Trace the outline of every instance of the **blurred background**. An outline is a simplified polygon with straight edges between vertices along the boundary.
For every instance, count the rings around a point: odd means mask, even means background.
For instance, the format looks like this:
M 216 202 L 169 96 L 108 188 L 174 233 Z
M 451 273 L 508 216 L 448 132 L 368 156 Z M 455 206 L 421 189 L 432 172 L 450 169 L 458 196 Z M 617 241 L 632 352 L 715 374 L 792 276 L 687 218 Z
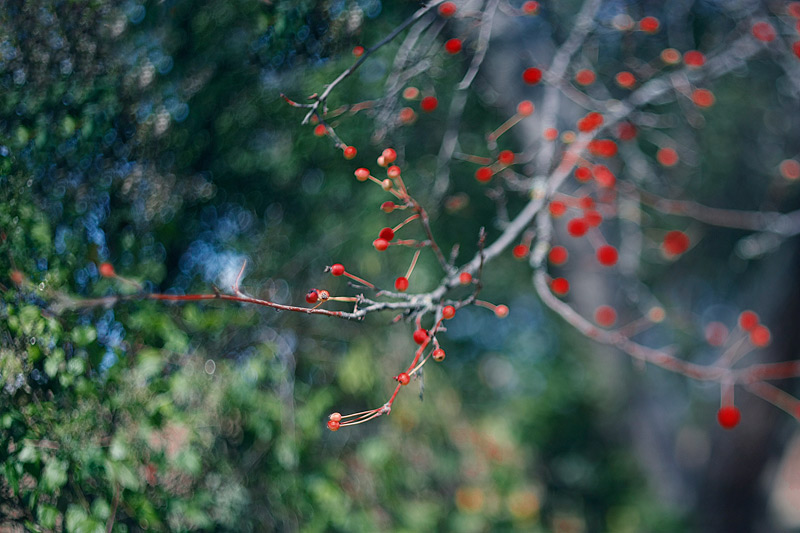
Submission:
M 475 50 L 472 22 L 452 21 L 433 34 L 427 68 L 406 83 L 440 101 L 434 113 L 421 113 L 418 100 L 381 100 L 400 40 L 381 49 L 331 94 L 331 108 L 370 100 L 377 103 L 335 119 L 336 133 L 360 152 L 347 162 L 329 138 L 319 138 L 280 94 L 302 102 L 353 63 L 352 48 L 373 45 L 421 6 L 418 2 L 367 0 L 293 1 L 226 0 L 141 2 L 6 0 L 0 17 L 0 531 L 76 531 L 543 531 L 563 532 L 800 531 L 800 437 L 796 419 L 737 390 L 743 421 L 733 432 L 716 426 L 720 389 L 654 368 L 638 368 L 628 357 L 586 340 L 542 306 L 533 292 L 530 267 L 507 253 L 485 269 L 483 298 L 512 309 L 504 321 L 483 308 L 463 308 L 440 337 L 447 359 L 425 367 L 424 380 L 403 389 L 390 416 L 334 433 L 324 428 L 328 413 L 360 411 L 382 405 L 395 387 L 392 379 L 413 357 L 412 324 L 392 324 L 392 314 L 372 315 L 358 323 L 223 303 L 171 305 L 143 300 L 79 309 L 75 299 L 145 291 L 182 294 L 228 290 L 246 259 L 242 290 L 257 297 L 300 305 L 311 287 L 351 296 L 344 280 L 323 273 L 334 262 L 385 286 L 406 269 L 411 254 L 375 254 L 371 242 L 391 218 L 379 210 L 386 193 L 352 178 L 355 166 L 369 166 L 387 145 L 399 150 L 406 184 L 431 213 L 433 230 L 444 250 L 460 244 L 462 262 L 474 254 L 481 225 L 494 237 L 525 200 L 493 194 L 473 179 L 475 164 L 453 160 L 444 186 L 436 165 L 451 100 Z M 798 240 L 725 229 L 644 211 L 637 223 L 644 237 L 640 262 L 611 272 L 594 266 L 591 249 L 571 248 L 572 303 L 588 316 L 599 301 L 616 303 L 623 324 L 655 305 L 663 305 L 668 319 L 637 338 L 652 347 L 669 346 L 684 358 L 708 364 L 720 353 L 704 341 L 704 329 L 715 320 L 732 328 L 741 309 L 754 309 L 772 330 L 773 344 L 747 361 L 798 359 Z M 654 102 L 636 118 L 651 126 L 620 149 L 641 162 L 619 172 L 619 179 L 651 183 L 655 192 L 719 207 L 787 212 L 800 207 L 799 187 L 778 174 L 779 163 L 800 153 L 797 62 L 767 49 L 712 84 L 717 103 L 702 114 L 677 99 Z M 747 29 L 753 17 L 772 17 L 791 40 L 785 2 L 708 2 L 604 1 L 596 17 L 598 27 L 575 60 L 607 80 L 624 68 L 647 72 L 664 48 L 710 52 Z M 506 120 L 524 97 L 541 106 L 541 89 L 520 83 L 523 68 L 547 65 L 557 44 L 565 40 L 580 2 L 543 3 L 537 16 L 518 17 L 499 10 L 489 53 L 468 94 L 461 123 L 460 152 L 486 156 L 484 135 Z M 698 244 L 677 262 L 658 254 L 658 234 L 681 228 Z M 411 290 L 435 288 L 441 275 L 432 254 L 423 254 Z M 535 121 L 504 137 L 499 147 L 521 152 L 542 134 Z M 652 159 L 666 135 L 681 151 L 680 167 L 656 169 Z M 618 30 L 621 15 L 637 19 L 658 16 L 662 29 L 654 35 Z M 564 104 L 557 120 L 567 129 L 586 111 Z M 440 51 L 442 41 L 464 37 L 466 50 L 455 57 Z M 110 262 L 123 279 L 100 276 L 101 262 Z M 416 113 L 405 125 L 393 118 L 406 105 Z M 627 230 L 621 221 L 608 239 L 623 240 Z

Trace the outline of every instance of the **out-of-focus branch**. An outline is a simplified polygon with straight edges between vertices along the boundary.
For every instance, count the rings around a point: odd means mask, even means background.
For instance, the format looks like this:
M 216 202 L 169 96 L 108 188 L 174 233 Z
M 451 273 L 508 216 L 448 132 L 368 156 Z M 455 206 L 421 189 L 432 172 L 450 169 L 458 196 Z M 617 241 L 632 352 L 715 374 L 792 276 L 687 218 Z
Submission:
M 646 191 L 635 189 L 633 185 L 627 184 L 620 184 L 620 190 L 629 195 L 637 193 L 643 204 L 651 207 L 665 214 L 685 216 L 710 225 L 752 231 L 773 233 L 785 237 L 791 237 L 800 233 L 800 210 L 787 213 L 725 209 L 706 206 L 694 201 L 667 199 Z
M 544 79 L 549 85 L 546 90 L 543 105 L 543 112 L 541 120 L 542 128 L 554 127 L 556 118 L 560 108 L 562 81 L 572 58 L 595 26 L 594 18 L 602 0 L 586 0 L 576 17 L 574 25 L 568 38 L 558 49 L 549 67 L 544 74 Z M 554 143 L 544 143 L 540 148 L 536 161 L 537 175 L 545 175 L 551 167 L 555 148 Z
M 637 343 L 621 333 L 600 329 L 579 314 L 566 303 L 555 297 L 549 289 L 544 271 L 540 269 L 534 273 L 534 285 L 538 295 L 545 305 L 555 312 L 586 337 L 601 343 L 615 347 L 628 354 L 635 359 L 652 364 L 697 380 L 706 381 L 719 381 L 722 377 L 731 374 L 729 369 L 712 365 L 707 366 L 699 365 L 679 359 L 665 351 L 653 349 Z
M 610 331 L 598 328 L 582 316 L 566 303 L 554 296 L 548 287 L 544 270 L 540 268 L 534 272 L 534 283 L 537 293 L 544 304 L 586 337 L 600 343 L 615 347 L 639 361 L 645 362 L 699 381 L 713 381 L 722 384 L 741 384 L 749 391 L 794 416 L 800 418 L 800 401 L 784 391 L 764 381 L 769 380 L 800 377 L 800 361 L 769 364 L 757 364 L 744 368 L 734 370 L 728 367 L 715 364 L 707 365 L 700 365 L 682 360 L 663 350 L 652 349 L 636 342 L 618 331 Z
M 308 124 L 314 114 L 324 115 L 326 102 L 328 97 L 338 84 L 355 72 L 366 60 L 371 55 L 376 51 L 393 40 L 409 26 L 421 18 L 427 13 L 440 4 L 444 0 L 436 0 L 424 6 L 411 15 L 380 41 L 366 50 L 356 62 L 344 71 L 326 87 L 322 93 L 314 97 L 314 102 L 309 105 L 309 110 L 303 119 L 302 124 Z M 324 107 L 320 112 L 320 106 Z
M 447 125 L 437 158 L 436 178 L 433 187 L 433 199 L 438 199 L 446 192 L 449 185 L 450 169 L 449 165 L 458 143 L 458 133 L 461 120 L 467 99 L 467 91 L 471 86 L 485 58 L 488 49 L 494 17 L 500 0 L 488 0 L 485 11 L 481 15 L 481 25 L 476 50 L 466 73 L 457 86 L 453 96 L 448 114 Z

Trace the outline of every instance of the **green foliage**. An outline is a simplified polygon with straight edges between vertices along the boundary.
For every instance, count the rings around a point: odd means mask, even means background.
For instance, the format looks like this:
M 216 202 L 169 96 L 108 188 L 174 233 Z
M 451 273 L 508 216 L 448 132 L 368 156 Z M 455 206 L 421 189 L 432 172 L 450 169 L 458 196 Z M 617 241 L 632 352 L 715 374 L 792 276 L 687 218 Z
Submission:
M 483 281 L 514 304 L 505 326 L 478 310 L 461 310 L 448 331 L 447 361 L 425 372 L 424 403 L 409 390 L 390 415 L 367 427 L 335 433 L 324 431 L 324 418 L 334 409 L 383 404 L 397 370 L 413 350 L 407 330 L 386 327 L 388 316 L 350 323 L 214 302 L 179 307 L 136 298 L 140 289 L 204 293 L 248 257 L 246 291 L 296 303 L 310 287 L 325 285 L 344 293 L 345 281 L 322 279 L 323 267 L 338 259 L 367 277 L 380 276 L 390 259 L 362 253 L 383 222 L 380 191 L 360 188 L 328 139 L 316 139 L 279 92 L 298 100 L 319 90 L 349 64 L 351 45 L 374 43 L 417 7 L 417 3 L 384 3 L 381 17 L 369 18 L 370 2 L 274 2 L 231 1 L 118 3 L 102 1 L 50 2 L 17 0 L 3 6 L 0 44 L 15 51 L 0 67 L 0 290 L 0 495 L 9 521 L 35 530 L 112 531 L 549 531 L 576 518 L 591 531 L 679 531 L 684 525 L 681 513 L 658 504 L 612 423 L 596 421 L 626 400 L 585 375 L 582 343 L 569 343 L 536 303 L 517 294 L 530 272 L 502 259 Z M 421 198 L 432 197 L 438 147 L 444 127 L 435 117 L 420 117 L 416 129 L 392 129 L 371 145 L 372 115 L 362 112 L 335 121 L 338 133 L 367 152 L 389 144 L 409 147 L 405 156 Z M 464 208 L 432 210 L 444 248 L 460 243 L 463 257 L 473 253 L 479 226 L 494 215 L 495 205 L 471 178 L 473 167 L 457 161 L 452 176 L 464 180 Z M 711 156 L 701 164 L 714 179 L 681 184 L 694 195 L 711 197 L 730 187 L 718 174 L 744 172 L 724 148 L 753 118 L 723 115 L 701 142 Z M 331 106 L 381 97 L 385 71 L 398 50 L 394 43 L 376 54 L 377 71 L 354 74 L 332 97 Z M 470 94 L 464 120 L 481 133 L 502 122 L 486 88 Z M 418 85 L 452 87 L 462 74 L 459 58 L 437 57 Z M 434 284 L 434 263 L 424 257 L 416 274 L 419 285 Z M 614 43 L 600 64 L 601 71 L 615 72 L 622 43 Z M 467 133 L 460 141 L 466 154 L 486 145 L 482 134 Z M 82 306 L 79 299 L 129 295 L 112 306 Z M 101 278 L 96 264 L 110 260 L 124 280 Z M 719 91 L 719 100 L 743 98 L 736 80 Z M 572 17 L 571 3 L 558 6 L 552 20 Z M 446 88 L 439 93 L 442 110 L 452 96 Z

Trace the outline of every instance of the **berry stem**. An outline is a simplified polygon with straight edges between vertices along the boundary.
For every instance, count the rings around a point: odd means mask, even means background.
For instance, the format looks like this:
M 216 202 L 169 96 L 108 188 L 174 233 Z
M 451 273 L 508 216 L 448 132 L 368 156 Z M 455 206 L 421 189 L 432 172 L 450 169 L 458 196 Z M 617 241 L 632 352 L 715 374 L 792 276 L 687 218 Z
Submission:
M 721 384 L 721 405 L 722 407 L 734 405 L 734 386 L 732 382 L 728 381 L 723 381 Z
M 491 164 L 493 161 L 493 159 L 485 157 L 461 153 L 457 152 L 453 154 L 453 158 L 470 162 L 475 163 L 479 165 L 485 166 Z
M 421 252 L 421 249 L 417 249 L 414 255 L 408 270 L 405 276 L 406 279 L 408 279 L 413 271 L 417 262 L 418 259 Z
M 375 289 L 375 286 L 371 283 L 365 280 L 346 271 L 343 274 L 353 280 L 359 283 L 372 289 Z
M 393 188 L 387 190 L 387 192 L 391 193 L 392 194 L 399 199 L 404 199 L 400 192 L 399 192 Z M 374 182 L 376 183 L 383 188 L 383 181 L 376 178 L 370 174 L 369 179 Z
M 410 222 L 419 218 L 420 218 L 420 214 L 418 213 L 410 216 L 402 222 L 393 228 L 392 229 L 395 233 L 400 229 Z
M 754 348 L 751 344 L 747 342 L 749 338 L 747 334 L 744 334 L 733 344 L 722 353 L 715 364 L 722 367 L 730 368 L 739 360 L 746 355 L 751 352 Z
M 517 113 L 504 123 L 491 133 L 487 135 L 487 142 L 492 143 L 495 141 L 503 134 L 513 127 L 515 125 L 521 121 L 525 117 Z

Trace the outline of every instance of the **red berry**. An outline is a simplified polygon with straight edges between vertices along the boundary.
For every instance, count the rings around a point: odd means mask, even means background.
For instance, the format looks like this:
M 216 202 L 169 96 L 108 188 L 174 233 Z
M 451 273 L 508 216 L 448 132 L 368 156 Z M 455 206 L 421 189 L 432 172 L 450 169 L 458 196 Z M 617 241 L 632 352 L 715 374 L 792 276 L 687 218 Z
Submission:
M 543 136 L 546 140 L 550 141 L 554 141 L 558 136 L 558 130 L 555 128 L 546 128 L 543 132 Z
M 517 113 L 522 116 L 529 116 L 534 112 L 535 108 L 534 104 L 528 100 L 524 100 L 518 104 L 517 109 Z
M 619 73 L 615 76 L 615 80 L 618 85 L 623 88 L 631 88 L 635 83 L 635 78 L 633 74 L 626 71 L 624 71 Z
M 385 251 L 388 247 L 390 242 L 385 239 L 380 238 L 374 240 L 373 243 L 374 248 L 378 251 Z
M 370 172 L 367 168 L 358 168 L 354 173 L 358 181 L 365 181 L 369 178 Z
M 739 327 L 746 331 L 752 331 L 758 324 L 758 315 L 751 311 L 743 311 L 739 316 Z
M 17 285 L 21 285 L 24 280 L 24 277 L 22 273 L 18 270 L 13 270 L 9 273 L 11 281 Z
M 705 63 L 705 58 L 704 54 L 700 52 L 695 50 L 685 52 L 683 56 L 684 64 L 691 68 L 697 68 L 702 67 Z
M 398 277 L 395 282 L 395 289 L 401 292 L 405 292 L 408 289 L 409 285 L 409 280 L 405 277 Z
M 409 124 L 413 123 L 416 119 L 416 114 L 412 108 L 408 107 L 404 107 L 399 113 L 399 119 L 402 124 Z
M 444 360 L 445 358 L 445 352 L 442 348 L 438 348 L 433 351 L 432 356 L 435 361 L 440 362 Z
M 498 157 L 498 161 L 502 164 L 507 166 L 513 164 L 515 159 L 514 153 L 509 150 L 504 150 L 499 153 Z
M 323 124 L 317 124 L 314 128 L 313 132 L 315 136 L 320 137 L 325 136 L 327 133 L 327 127 Z
M 687 251 L 690 245 L 690 241 L 687 235 L 681 231 L 674 230 L 667 233 L 664 238 L 662 245 L 662 247 L 665 253 L 670 256 L 674 256 L 682 254 Z
M 341 422 L 334 420 L 328 420 L 327 425 L 328 429 L 332 431 L 337 431 L 340 427 Z
M 613 140 L 605 139 L 597 139 L 589 142 L 588 147 L 589 151 L 594 155 L 599 157 L 610 158 L 616 155 L 618 150 L 617 144 Z
M 595 81 L 596 77 L 594 72 L 588 69 L 582 69 L 577 71 L 575 77 L 575 81 L 580 85 L 586 86 L 591 84 Z
M 660 56 L 663 62 L 669 65 L 673 65 L 679 63 L 681 59 L 681 55 L 678 51 L 673 48 L 667 48 L 661 52 Z
M 364 47 L 359 45 L 360 46 L 355 46 L 352 51 L 353 55 L 356 57 L 360 57 L 364 54 L 365 50 Z
M 566 248 L 562 246 L 554 246 L 550 251 L 548 255 L 548 260 L 554 265 L 558 266 L 564 264 L 568 259 L 568 252 Z
M 530 0 L 523 3 L 522 7 L 522 11 L 526 14 L 531 15 L 535 15 L 538 13 L 540 5 L 539 2 Z
M 438 10 L 440 16 L 447 18 L 452 17 L 456 13 L 457 9 L 456 5 L 452 2 L 447 1 L 439 5 Z
M 598 227 L 602 223 L 603 219 L 602 215 L 598 211 L 591 209 L 584 211 L 584 219 L 590 227 Z
M 637 134 L 637 130 L 635 126 L 629 122 L 621 122 L 617 128 L 617 136 L 620 140 L 624 141 L 628 141 L 634 139 Z
M 600 113 L 596 112 L 591 112 L 578 121 L 577 126 L 579 131 L 584 132 L 589 132 L 594 130 L 601 126 L 603 122 L 603 117 Z
M 434 111 L 438 106 L 438 99 L 433 96 L 426 96 L 421 100 L 420 105 L 421 110 L 427 113 Z
M 586 221 L 582 218 L 573 218 L 568 222 L 566 227 L 569 234 L 574 237 L 580 237 L 586 234 L 589 227 Z
M 731 429 L 737 426 L 741 418 L 740 410 L 734 406 L 722 406 L 717 413 L 717 419 L 720 426 L 725 429 Z
M 445 46 L 445 50 L 450 54 L 456 54 L 460 52 L 462 48 L 462 44 L 461 39 L 453 38 L 446 41 Z
M 788 180 L 795 180 L 800 179 L 800 163 L 793 159 L 788 159 L 781 162 L 779 166 L 779 171 L 782 177 Z
M 695 89 L 692 93 L 691 98 L 694 104 L 699 107 L 705 108 L 710 107 L 715 103 L 715 99 L 714 95 L 710 90 L 704 89 Z
M 346 146 L 343 151 L 344 158 L 349 160 L 354 158 L 357 154 L 357 150 L 355 147 L 351 146 Z
M 669 167 L 676 165 L 679 159 L 677 152 L 672 148 L 666 147 L 668 148 L 662 148 L 657 151 L 656 157 L 659 163 L 664 166 Z
M 591 170 L 587 167 L 577 167 L 574 173 L 575 177 L 578 181 L 585 182 L 592 178 L 592 174 Z
M 707 342 L 712 346 L 723 346 L 727 340 L 729 332 L 727 327 L 721 322 L 714 321 L 707 324 L 704 330 L 704 335 Z
M 597 324 L 604 327 L 609 327 L 613 326 L 616 322 L 617 318 L 617 314 L 614 308 L 610 306 L 606 305 L 600 305 L 595 311 L 594 317 Z
M 462 285 L 466 285 L 471 284 L 473 279 L 472 275 L 468 272 L 462 272 L 459 277 L 459 280 Z
M 319 299 L 319 300 L 324 301 L 326 301 L 330 296 L 330 295 L 328 291 L 323 289 L 318 291 Z
M 556 278 L 551 281 L 550 287 L 552 291 L 556 294 L 561 296 L 566 295 L 569 291 L 569 282 L 564 278 Z
M 383 149 L 382 156 L 385 164 L 388 165 L 395 162 L 396 158 L 397 158 L 397 154 L 395 150 L 391 148 Z
M 659 30 L 660 24 L 658 19 L 651 16 L 647 16 L 640 20 L 639 25 L 640 29 L 645 32 L 651 34 L 655 33 Z
M 330 415 L 329 416 L 329 420 L 334 420 L 332 421 L 340 422 L 342 418 L 342 416 L 340 413 L 336 412 L 335 412 Z
M 331 274 L 335 276 L 340 276 L 344 274 L 345 270 L 344 266 L 341 264 L 335 264 L 331 266 Z
M 786 10 L 789 15 L 797 19 L 800 19 L 800 2 L 794 1 L 789 3 Z
M 401 175 L 401 170 L 399 166 L 393 165 L 387 169 L 387 176 L 390 178 L 396 178 Z
M 604 266 L 612 266 L 616 264 L 618 260 L 618 252 L 616 248 L 609 245 L 605 245 L 598 248 L 597 253 L 597 258 L 599 263 Z
M 593 172 L 595 179 L 599 186 L 606 188 L 613 188 L 616 183 L 616 178 L 614 174 L 604 165 L 595 165 L 593 168 Z
M 500 305 L 496 306 L 494 311 L 496 316 L 499 318 L 504 318 L 508 316 L 509 312 L 509 308 L 505 305 Z
M 455 308 L 451 305 L 446 305 L 442 310 L 442 317 L 445 319 L 452 319 L 454 316 L 456 312 Z
M 416 343 L 420 345 L 427 341 L 430 335 L 423 329 L 417 329 L 413 334 L 413 339 Z
M 752 28 L 752 33 L 755 38 L 761 41 L 766 42 L 770 42 L 774 41 L 776 37 L 776 33 L 775 29 L 771 24 L 767 22 L 762 21 L 754 24 Z
M 310 304 L 313 304 L 317 302 L 319 298 L 319 293 L 316 289 L 312 289 L 307 292 L 307 293 L 305 297 L 305 301 Z
M 542 72 L 539 68 L 532 67 L 525 70 L 522 76 L 523 80 L 526 84 L 533 85 L 537 84 L 541 81 L 542 77 Z
M 394 203 L 390 201 L 387 201 L 381 204 L 381 210 L 382 210 L 386 213 L 391 213 L 397 207 Z
M 527 245 L 520 244 L 515 246 L 512 250 L 512 254 L 515 258 L 519 259 L 523 259 L 528 254 L 530 250 Z
M 750 340 L 753 345 L 757 347 L 763 347 L 767 346 L 770 342 L 771 336 L 769 329 L 765 326 L 761 325 L 756 325 L 750 332 Z
M 492 177 L 493 173 L 492 169 L 489 167 L 481 167 L 476 171 L 475 176 L 476 180 L 484 183 L 490 181 Z
M 113 265 L 107 262 L 99 264 L 99 272 L 101 276 L 106 277 L 114 277 L 116 274 Z
M 402 373 L 401 373 L 397 376 L 395 378 L 400 384 L 404 386 L 409 384 L 410 380 L 410 377 L 408 373 L 404 372 Z
M 382 228 L 379 233 L 379 238 L 384 239 L 387 241 L 392 241 L 395 235 L 395 234 L 392 228 L 386 227 Z
M 579 204 L 580 208 L 585 210 L 592 209 L 595 205 L 594 201 L 591 197 L 587 196 L 584 196 L 579 199 Z
M 550 213 L 553 217 L 557 218 L 561 216 L 565 213 L 567 208 L 565 203 L 560 201 L 551 201 L 549 205 L 549 209 Z

